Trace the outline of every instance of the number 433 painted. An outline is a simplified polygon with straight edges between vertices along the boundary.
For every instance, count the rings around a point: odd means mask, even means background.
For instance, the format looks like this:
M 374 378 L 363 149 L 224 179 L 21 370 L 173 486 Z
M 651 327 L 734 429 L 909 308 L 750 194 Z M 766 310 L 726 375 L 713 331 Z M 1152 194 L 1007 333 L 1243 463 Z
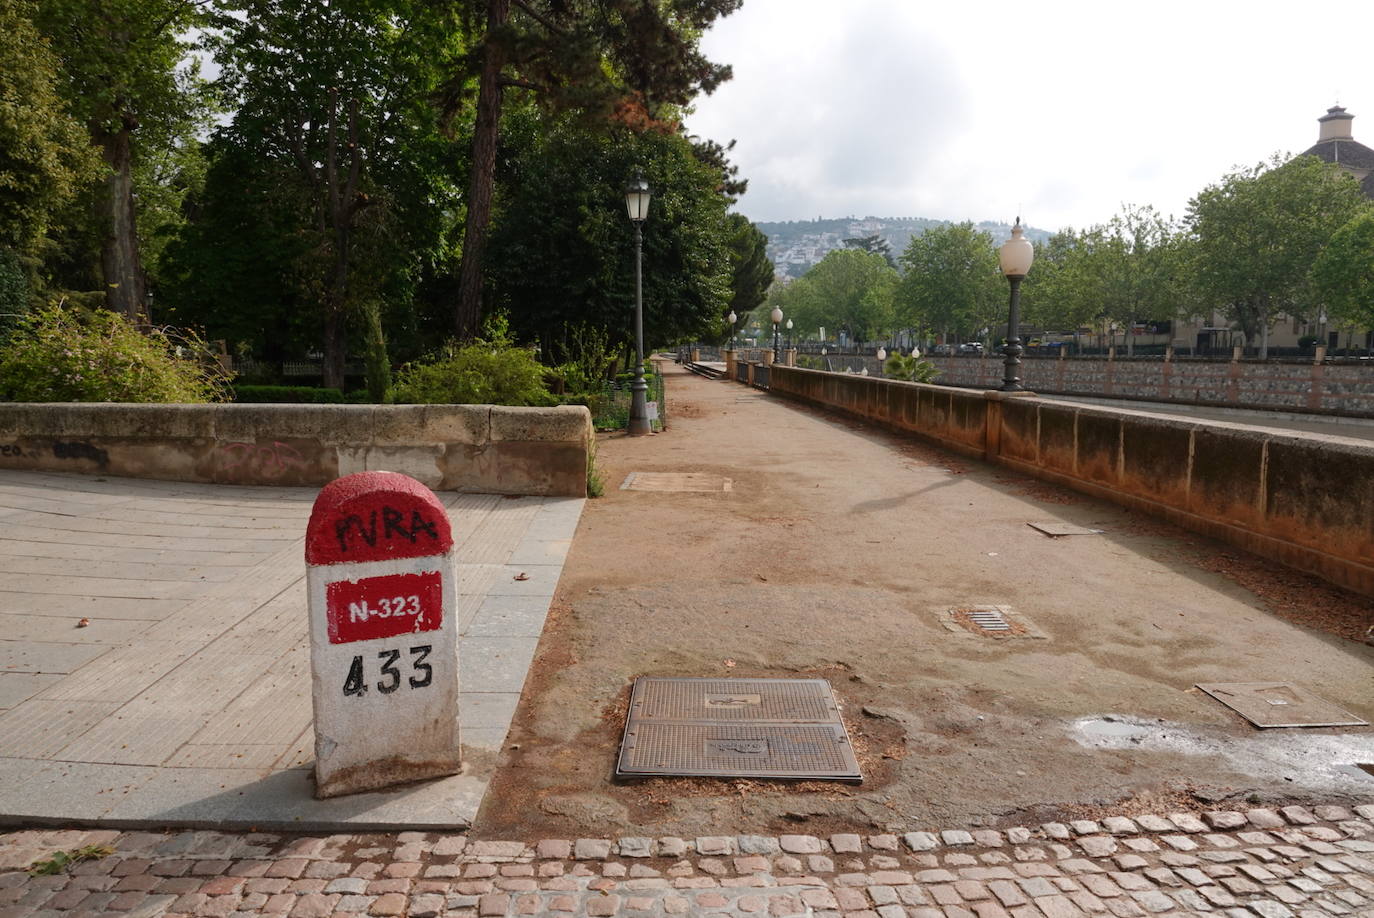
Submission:
M 401 687 L 403 679 L 397 664 L 402 654 L 401 649 L 385 649 L 377 653 L 380 674 L 383 678 L 374 684 L 380 694 L 391 694 Z M 432 645 L 425 644 L 408 648 L 411 658 L 409 662 L 412 674 L 405 679 L 411 690 L 431 686 L 433 673 L 431 664 L 425 662 L 432 650 Z M 354 655 L 342 691 L 345 696 L 364 696 L 369 690 L 369 681 L 366 674 L 363 655 Z

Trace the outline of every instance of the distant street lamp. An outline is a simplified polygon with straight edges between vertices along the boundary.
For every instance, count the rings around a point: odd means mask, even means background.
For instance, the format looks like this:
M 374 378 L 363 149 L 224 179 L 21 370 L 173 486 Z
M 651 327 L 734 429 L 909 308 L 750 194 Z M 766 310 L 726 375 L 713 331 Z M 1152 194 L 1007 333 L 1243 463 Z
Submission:
M 875 357 L 881 362 L 886 360 L 887 356 L 887 352 L 884 347 L 880 346 L 877 350 Z
M 779 355 L 779 328 L 780 324 L 783 320 L 783 312 L 780 307 L 775 306 L 769 314 L 773 324 L 773 362 L 777 363 Z
M 788 332 L 787 337 L 787 346 L 790 350 L 792 346 L 792 330 L 794 326 L 793 320 L 789 318 L 784 325 Z
M 735 346 L 735 325 L 738 318 L 736 313 L 732 310 L 727 317 L 727 319 L 730 325 L 730 338 L 731 350 L 734 350 Z
M 1020 357 L 1023 351 L 1019 334 L 1019 285 L 1030 269 L 1034 256 L 1033 245 L 1024 238 L 1018 215 L 1010 238 L 999 250 L 1000 268 L 1010 283 L 1010 299 L 1007 341 L 1004 350 L 1004 379 L 1000 391 L 1009 392 L 1023 391 L 1019 374 L 1021 363 Z
M 642 226 L 648 215 L 651 193 L 649 186 L 639 172 L 626 188 L 625 196 L 627 211 L 635 230 L 636 262 L 635 285 L 635 317 L 636 357 L 635 378 L 631 387 L 632 395 L 628 431 L 633 436 L 651 433 L 651 424 L 648 417 L 646 396 L 648 385 L 644 378 L 644 365 L 642 287 Z

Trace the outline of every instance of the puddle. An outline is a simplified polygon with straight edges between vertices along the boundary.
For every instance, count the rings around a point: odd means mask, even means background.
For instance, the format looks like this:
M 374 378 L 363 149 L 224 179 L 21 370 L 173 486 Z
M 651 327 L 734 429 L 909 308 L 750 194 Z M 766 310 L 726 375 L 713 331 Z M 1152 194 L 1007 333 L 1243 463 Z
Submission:
M 1198 729 L 1171 722 L 1120 715 L 1102 715 L 1073 721 L 1066 725 L 1068 734 L 1082 746 L 1099 749 L 1157 753 L 1220 760 L 1232 771 L 1281 784 L 1286 789 L 1302 789 L 1318 792 L 1369 793 L 1374 779 L 1374 737 L 1366 729 L 1356 733 L 1316 732 L 1300 730 L 1239 735 L 1218 729 Z

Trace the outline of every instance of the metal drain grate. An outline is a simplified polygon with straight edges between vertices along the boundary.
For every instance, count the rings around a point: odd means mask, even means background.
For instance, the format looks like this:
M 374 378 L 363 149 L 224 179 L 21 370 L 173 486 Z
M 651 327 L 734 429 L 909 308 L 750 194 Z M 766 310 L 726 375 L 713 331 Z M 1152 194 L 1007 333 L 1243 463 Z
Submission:
M 836 780 L 858 782 L 863 779 L 831 688 L 826 680 L 665 678 L 643 677 L 635 680 L 616 776 L 706 776 Z
M 1296 727 L 1369 726 L 1368 722 L 1359 718 L 1302 688 L 1288 683 L 1263 682 L 1259 683 L 1223 683 L 1197 684 L 1196 687 L 1237 712 L 1255 726 L 1261 728 Z
M 990 609 L 975 609 L 967 613 L 970 620 L 976 625 L 986 631 L 998 631 L 1009 632 L 1011 627 L 1002 614 L 1000 610 Z
M 967 637 L 995 638 L 999 640 L 1046 639 L 1047 635 L 1036 626 L 1029 618 L 1007 605 L 981 604 L 971 604 L 935 610 L 945 630 Z

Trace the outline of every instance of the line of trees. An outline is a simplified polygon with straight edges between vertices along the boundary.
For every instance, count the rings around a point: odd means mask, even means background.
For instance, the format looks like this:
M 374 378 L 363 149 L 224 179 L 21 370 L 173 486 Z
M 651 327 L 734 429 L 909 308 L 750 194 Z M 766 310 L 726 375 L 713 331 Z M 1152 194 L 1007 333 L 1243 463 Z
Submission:
M 728 311 L 746 312 L 762 301 L 772 272 L 760 270 L 766 239 L 730 207 L 745 189 L 722 145 L 686 135 L 680 118 L 687 103 L 731 77 L 729 67 L 706 59 L 698 45 L 703 31 L 742 0 L 115 0 L 0 0 L 0 98 L 18 100 L 0 110 L 0 323 L 50 301 L 119 312 L 134 324 L 198 327 L 246 356 L 271 362 L 322 354 L 325 385 L 342 387 L 349 355 L 385 366 L 432 353 L 446 338 L 473 339 L 493 312 L 505 312 L 518 339 L 539 342 L 549 363 L 566 358 L 576 329 L 601 329 L 614 347 L 628 344 L 633 297 L 632 230 L 623 207 L 623 186 L 638 168 L 656 192 L 645 234 L 646 332 L 652 343 L 718 335 Z M 213 59 L 214 79 L 201 76 L 200 55 Z
M 1194 197 L 1184 218 L 1178 222 L 1149 207 L 1125 207 L 1109 221 L 1080 230 L 1064 229 L 1037 247 L 1035 264 L 1022 289 L 1024 321 L 1045 329 L 1070 330 L 1114 324 L 1128 329 L 1137 324 L 1222 313 L 1264 355 L 1271 326 L 1281 315 L 1314 321 L 1319 316 L 1365 328 L 1374 327 L 1374 206 L 1349 174 L 1312 156 L 1280 158 L 1229 174 Z M 778 305 L 800 328 L 845 331 L 854 341 L 880 340 L 900 329 L 911 329 L 923 340 L 965 341 L 1005 325 L 1007 294 L 992 237 L 969 223 L 932 227 L 912 239 L 895 266 L 867 240 L 847 240 L 852 246 L 831 252 L 797 281 L 772 289 L 766 308 Z

